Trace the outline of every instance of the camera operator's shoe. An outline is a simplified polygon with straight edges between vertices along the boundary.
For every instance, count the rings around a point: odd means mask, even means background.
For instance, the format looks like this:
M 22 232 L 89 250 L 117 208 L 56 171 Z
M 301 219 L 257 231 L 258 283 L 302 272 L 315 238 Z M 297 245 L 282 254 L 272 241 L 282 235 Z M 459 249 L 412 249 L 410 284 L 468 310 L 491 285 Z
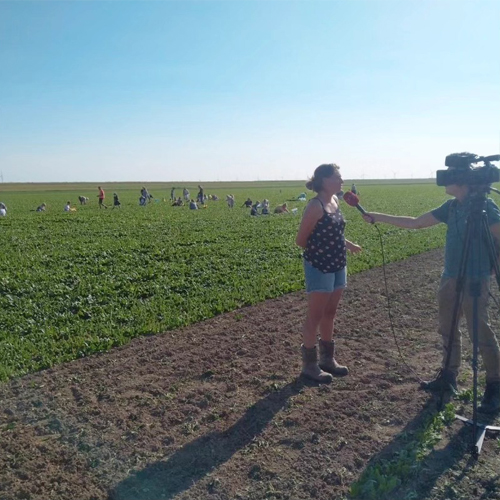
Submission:
M 425 381 L 421 383 L 421 389 L 428 391 L 437 393 L 444 392 L 450 392 L 454 394 L 458 392 L 457 387 L 456 376 L 453 372 L 444 369 L 440 369 L 434 379 L 430 381 Z
M 335 343 L 333 340 L 329 342 L 321 340 L 319 342 L 319 367 L 324 371 L 333 375 L 337 377 L 342 377 L 348 375 L 349 371 L 347 367 L 339 364 L 335 359 Z
M 500 382 L 488 382 L 486 386 L 483 398 L 479 407 L 478 406 L 478 411 L 483 413 L 492 414 L 500 412 Z

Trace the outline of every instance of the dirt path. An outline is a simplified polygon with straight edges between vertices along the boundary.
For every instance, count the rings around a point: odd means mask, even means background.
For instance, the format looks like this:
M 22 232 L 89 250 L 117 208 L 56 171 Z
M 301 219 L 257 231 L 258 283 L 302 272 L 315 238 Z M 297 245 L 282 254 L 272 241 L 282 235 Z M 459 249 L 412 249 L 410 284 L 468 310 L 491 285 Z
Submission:
M 375 458 L 395 453 L 400 446 L 401 434 L 418 426 L 433 407 L 428 396 L 422 392 L 410 371 L 401 363 L 389 325 L 381 268 L 351 277 L 336 324 L 338 359 L 349 366 L 351 375 L 328 386 L 317 386 L 298 380 L 300 332 L 306 308 L 305 293 L 296 293 L 220 316 L 186 328 L 136 340 L 122 348 L 11 381 L 0 387 L 0 494 L 1 500 L 98 499 L 130 500 L 191 499 L 336 499 L 346 497 L 349 486 Z M 397 337 L 406 361 L 422 377 L 431 376 L 440 363 L 439 342 L 436 332 L 435 292 L 442 264 L 441 249 L 387 267 Z M 416 488 L 420 498 L 500 498 L 500 441 L 488 438 L 478 464 L 470 461 L 466 451 L 467 430 L 458 423 L 453 425 L 431 456 Z

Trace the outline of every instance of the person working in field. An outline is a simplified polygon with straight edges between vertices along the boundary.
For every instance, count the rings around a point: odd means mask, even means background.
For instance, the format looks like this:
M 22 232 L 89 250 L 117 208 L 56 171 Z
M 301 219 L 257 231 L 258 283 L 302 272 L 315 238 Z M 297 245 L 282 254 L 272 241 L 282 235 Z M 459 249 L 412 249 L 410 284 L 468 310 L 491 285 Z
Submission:
M 35 211 L 37 212 L 41 212 L 46 211 L 47 206 L 46 203 L 43 203 L 37 207 Z
M 104 207 L 106 210 L 107 208 L 107 207 L 104 203 L 105 197 L 105 193 L 103 189 L 102 189 L 100 185 L 98 188 L 99 194 L 98 193 L 99 207 L 100 209 Z
M 255 216 L 259 215 L 258 210 L 258 209 L 260 206 L 260 205 L 259 201 L 256 201 L 252 206 L 250 213 L 251 216 Z
M 7 214 L 7 209 L 6 205 L 2 202 L 0 202 L 0 216 L 5 217 Z
M 121 201 L 120 203 L 118 195 L 115 191 L 115 193 L 113 193 L 113 209 L 117 208 L 121 208 Z
M 235 199 L 234 195 L 230 194 L 226 196 L 226 200 L 229 208 L 234 208 L 235 203 Z
M 287 203 L 283 203 L 283 204 L 275 208 L 274 213 L 277 214 L 285 213 L 289 213 Z
M 270 202 L 268 199 L 264 199 L 262 202 L 261 207 L 262 207 L 261 214 L 264 215 L 269 215 L 270 211 L 269 213 Z
M 457 278 L 459 274 L 466 228 L 466 220 L 471 207 L 471 186 L 466 184 L 447 184 L 445 188 L 447 194 L 453 197 L 437 208 L 417 217 L 397 216 L 373 212 L 368 213 L 362 217 L 368 222 L 380 222 L 408 229 L 422 229 L 442 223 L 447 225 L 444 268 L 437 293 L 438 305 L 439 334 L 442 338 L 443 351 L 442 366 L 435 378 L 421 385 L 422 389 L 438 393 L 445 391 L 455 392 L 457 388 L 457 377 L 461 363 L 461 337 L 457 320 L 456 329 L 452 332 L 454 309 L 457 291 Z M 466 269 L 463 299 L 458 316 L 465 315 L 470 336 L 472 331 L 473 299 L 469 293 L 472 270 L 476 270 L 473 277 L 480 276 L 481 292 L 478 302 L 478 332 L 479 348 L 486 372 L 486 387 L 479 411 L 486 413 L 495 413 L 500 411 L 500 348 L 489 323 L 488 304 L 492 267 L 485 242 L 477 240 L 470 262 Z M 500 241 L 500 210 L 493 200 L 487 198 L 486 209 L 490 232 L 498 249 Z M 465 168 L 449 167 L 453 175 L 468 170 Z M 454 336 L 449 355 L 448 353 L 450 334 Z M 449 157 L 459 158 L 466 153 L 455 153 Z
M 150 203 L 153 199 L 154 198 L 152 194 L 149 192 L 147 188 L 143 186 L 141 189 L 140 203 L 141 206 L 143 206 L 147 203 Z M 141 201 L 142 199 L 143 201 L 142 203 Z
M 338 364 L 335 358 L 335 344 L 333 338 L 335 317 L 347 281 L 346 250 L 355 253 L 361 252 L 361 247 L 345 239 L 344 233 L 345 223 L 335 193 L 341 189 L 343 181 L 338 166 L 334 164 L 324 164 L 316 168 L 313 177 L 305 186 L 318 194 L 311 200 L 305 209 L 296 238 L 297 245 L 304 249 L 303 257 L 308 305 L 307 317 L 303 327 L 302 362 L 302 375 L 320 383 L 328 383 L 332 381 L 332 376 L 344 376 L 348 374 L 347 367 Z M 318 328 L 320 333 L 319 348 L 319 364 L 316 342 Z
M 196 201 L 203 205 L 204 202 L 204 190 L 202 186 L 200 185 L 198 185 L 199 192 L 198 193 Z

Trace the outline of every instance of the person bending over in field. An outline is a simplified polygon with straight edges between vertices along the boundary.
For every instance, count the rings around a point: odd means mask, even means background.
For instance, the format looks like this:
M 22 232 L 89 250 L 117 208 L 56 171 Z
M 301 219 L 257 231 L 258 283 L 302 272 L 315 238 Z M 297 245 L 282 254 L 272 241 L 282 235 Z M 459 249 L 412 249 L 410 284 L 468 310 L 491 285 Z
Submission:
M 277 214 L 285 213 L 289 213 L 287 203 L 285 203 L 275 208 L 274 213 Z
M 267 215 L 271 212 L 269 212 L 270 203 L 268 199 L 264 199 L 261 205 L 262 211 L 261 209 L 261 214 L 263 215 Z
M 7 214 L 7 209 L 6 205 L 2 202 L 0 202 L 0 216 L 5 217 Z
M 345 239 L 344 233 L 345 223 L 335 193 L 341 189 L 342 179 L 337 164 L 323 164 L 316 168 L 313 177 L 305 186 L 318 194 L 311 199 L 304 212 L 296 239 L 296 244 L 304 249 L 303 257 L 308 305 L 307 317 L 303 327 L 302 362 L 302 375 L 320 383 L 328 383 L 332 381 L 332 376 L 344 376 L 348 374 L 347 367 L 338 364 L 335 358 L 335 344 L 333 338 L 335 317 L 347 281 L 346 250 L 355 253 L 361 252 L 361 247 Z M 316 344 L 317 330 L 320 334 L 319 347 L 319 364 Z
M 455 330 L 452 332 L 457 280 L 459 273 L 466 227 L 466 221 L 471 205 L 471 187 L 466 184 L 450 184 L 445 187 L 445 192 L 453 197 L 437 208 L 418 217 L 395 216 L 381 213 L 371 212 L 362 217 L 368 222 L 381 222 L 408 229 L 422 229 L 441 223 L 447 224 L 444 268 L 441 278 L 437 295 L 438 305 L 438 331 L 442 338 L 443 354 L 441 368 L 434 379 L 421 384 L 422 389 L 437 393 L 444 391 L 453 392 L 457 391 L 457 377 L 461 363 L 461 334 L 458 328 L 458 320 Z M 486 413 L 497 413 L 500 409 L 500 349 L 494 333 L 489 325 L 488 304 L 492 267 L 485 242 L 476 240 L 466 271 L 463 297 L 459 315 L 465 314 L 469 335 L 472 336 L 473 300 L 469 293 L 472 274 L 471 269 L 476 270 L 475 277 L 479 273 L 481 285 L 481 293 L 478 303 L 478 334 L 479 346 L 486 372 L 486 387 L 479 411 Z M 498 206 L 488 197 L 486 208 L 490 230 L 497 248 L 500 241 L 500 212 Z M 448 366 L 446 366 L 450 336 L 453 336 Z M 449 156 L 462 156 L 458 153 Z M 448 170 L 458 169 L 449 166 Z M 458 168 L 464 171 L 468 169 Z
M 41 212 L 46 211 L 47 205 L 44 203 L 43 203 L 37 207 L 35 211 L 37 212 Z

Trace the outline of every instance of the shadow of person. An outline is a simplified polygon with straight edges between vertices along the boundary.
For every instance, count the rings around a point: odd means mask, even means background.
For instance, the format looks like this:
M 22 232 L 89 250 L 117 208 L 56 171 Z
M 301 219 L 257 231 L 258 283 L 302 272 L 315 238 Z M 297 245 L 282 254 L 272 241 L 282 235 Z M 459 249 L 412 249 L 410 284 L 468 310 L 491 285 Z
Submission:
M 419 486 L 417 490 L 420 498 L 424 498 L 431 493 L 431 491 L 442 474 L 452 468 L 456 470 L 452 481 L 447 481 L 443 491 L 443 498 L 453 498 L 456 494 L 455 488 L 459 487 L 462 481 L 468 482 L 470 480 L 469 473 L 478 463 L 477 455 L 475 453 L 478 436 L 474 437 L 473 426 L 456 420 L 455 427 L 460 426 L 458 432 L 456 432 L 445 447 L 441 449 L 435 449 L 425 458 L 425 479 Z M 496 419 L 497 415 L 488 415 L 479 413 L 478 418 L 478 423 L 484 425 L 496 425 Z M 493 489 L 488 486 L 489 481 L 493 486 L 500 476 L 499 474 L 495 478 L 491 478 L 482 482 L 485 492 L 481 498 L 487 498 Z M 487 433 L 485 439 L 486 441 L 497 434 Z M 459 467 L 458 464 L 462 459 L 466 459 Z M 472 407 L 467 409 L 472 415 Z
M 426 498 L 431 495 L 433 490 L 441 476 L 451 469 L 454 469 L 453 481 L 446 481 L 443 490 L 443 498 L 452 498 L 456 495 L 455 488 L 460 487 L 459 482 L 470 480 L 469 473 L 478 463 L 475 453 L 475 448 L 477 437 L 474 438 L 472 425 L 464 424 L 460 420 L 455 420 L 452 430 L 457 429 L 444 447 L 440 448 L 434 448 L 425 458 L 417 486 L 413 488 L 417 492 L 418 498 Z M 478 419 L 479 424 L 488 425 L 495 423 L 495 416 L 491 415 L 479 414 Z M 490 439 L 493 434 L 488 434 L 485 439 Z M 469 407 L 471 414 L 473 410 Z M 403 486 L 402 491 L 406 491 Z
M 477 463 L 477 459 L 472 455 L 474 442 L 472 425 L 464 425 L 458 420 L 454 421 L 451 437 L 444 447 L 437 445 L 420 462 L 415 453 L 415 448 L 408 445 L 409 441 L 408 436 L 418 441 L 418 434 L 425 425 L 439 410 L 439 398 L 430 396 L 423 408 L 383 450 L 371 458 L 360 477 L 361 483 L 365 485 L 358 494 L 352 498 L 377 498 L 389 500 L 405 498 L 416 498 L 423 499 L 430 496 L 440 477 L 452 468 L 457 472 L 457 465 L 466 457 L 466 461 L 459 468 L 461 473 L 453 477 L 454 481 L 447 486 L 449 495 L 441 498 L 454 498 L 454 493 L 449 489 L 461 479 L 467 479 L 467 471 Z M 382 493 L 377 490 L 377 485 L 370 473 L 384 463 L 386 464 L 394 459 L 394 467 L 389 467 L 390 472 L 399 475 L 401 483 L 391 491 Z M 480 423 L 487 425 L 492 423 L 496 417 L 481 415 L 479 419 Z M 407 464 L 397 465 L 398 460 L 406 458 L 407 463 L 411 463 L 410 469 L 403 473 Z
M 306 384 L 299 378 L 288 384 L 278 391 L 272 392 L 249 408 L 246 412 L 233 426 L 222 432 L 212 432 L 196 439 L 175 452 L 167 460 L 154 463 L 128 477 L 113 488 L 108 497 L 109 500 L 152 500 L 169 499 L 186 490 L 213 470 L 230 459 L 236 452 L 251 443 L 253 439 L 259 435 L 272 420 L 276 414 L 284 408 L 291 397 L 299 393 Z

